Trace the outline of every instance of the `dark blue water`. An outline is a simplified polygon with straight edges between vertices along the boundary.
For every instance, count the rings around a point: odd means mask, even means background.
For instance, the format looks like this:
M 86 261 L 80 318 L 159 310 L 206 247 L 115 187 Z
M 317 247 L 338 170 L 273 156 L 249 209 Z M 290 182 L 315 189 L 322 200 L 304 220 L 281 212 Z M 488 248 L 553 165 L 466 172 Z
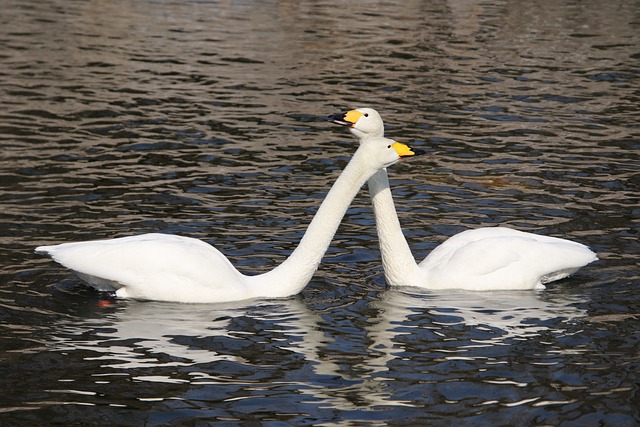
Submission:
M 5 425 L 439 425 L 498 425 L 631 426 L 640 424 L 640 242 L 640 13 L 640 1 L 436 2 L 141 1 L 0 1 L 0 266 L 0 424 Z M 386 288 L 366 188 L 355 200 L 313 281 L 297 297 L 219 305 L 189 305 L 134 301 L 105 301 L 62 267 L 32 253 L 37 245 L 162 231 L 196 237 L 216 245 L 244 273 L 266 272 L 285 259 L 302 235 L 313 213 L 356 147 L 346 131 L 323 121 L 326 115 L 365 105 L 381 111 L 390 136 L 430 152 L 389 169 L 396 203 L 411 248 L 418 260 L 449 236 L 466 228 L 499 224 L 580 241 L 592 247 L 602 259 L 543 292 L 443 293 Z

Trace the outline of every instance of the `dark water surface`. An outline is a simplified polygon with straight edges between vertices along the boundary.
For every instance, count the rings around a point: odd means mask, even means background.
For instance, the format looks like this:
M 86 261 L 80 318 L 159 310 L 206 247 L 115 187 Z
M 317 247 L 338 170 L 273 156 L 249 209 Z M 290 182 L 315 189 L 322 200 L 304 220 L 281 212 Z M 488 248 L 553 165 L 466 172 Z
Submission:
M 640 205 L 640 1 L 316 1 L 0 1 L 0 225 L 0 425 L 204 425 L 482 425 L 634 426 L 640 424 Z M 587 243 L 602 259 L 543 292 L 443 293 L 386 288 L 366 189 L 356 198 L 316 276 L 301 295 L 283 300 L 250 301 L 227 305 L 189 305 L 119 300 L 107 305 L 66 270 L 32 252 L 37 245 L 159 231 L 193 236 L 215 244 L 245 273 L 269 271 L 289 254 L 333 181 L 356 147 L 346 130 L 323 122 L 323 116 L 357 106 L 371 106 L 383 113 L 390 135 L 431 153 L 395 166 L 390 171 L 398 210 L 413 252 L 419 260 L 447 237 L 466 228 L 501 224 Z

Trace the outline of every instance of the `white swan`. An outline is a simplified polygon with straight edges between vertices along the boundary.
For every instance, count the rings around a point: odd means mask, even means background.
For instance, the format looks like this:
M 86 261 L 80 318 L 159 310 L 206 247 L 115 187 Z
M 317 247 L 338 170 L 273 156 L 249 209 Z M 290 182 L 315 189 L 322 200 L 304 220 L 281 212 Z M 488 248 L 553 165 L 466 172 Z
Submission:
M 37 247 L 35 252 L 49 254 L 55 261 L 72 270 L 81 278 L 96 289 L 104 291 L 115 291 L 116 297 L 192 303 L 228 302 L 260 297 L 285 297 L 299 293 L 311 279 L 330 243 L 347 209 L 360 188 L 375 172 L 396 162 L 402 157 L 417 155 L 406 145 L 384 138 L 374 138 L 362 143 L 323 201 L 296 249 L 281 265 L 264 274 L 249 276 L 240 273 L 223 254 L 207 243 L 193 238 L 155 233 L 105 240 L 68 243 Z
M 375 215 L 385 276 L 389 286 L 413 286 L 431 289 L 502 290 L 545 289 L 544 284 L 567 277 L 582 267 L 598 259 L 595 253 L 584 245 L 564 239 L 544 236 L 503 227 L 491 227 L 467 230 L 453 236 L 437 247 L 421 262 L 417 264 L 403 235 L 390 190 L 387 173 L 383 168 L 368 180 L 368 184 Z M 349 127 L 352 134 L 363 144 L 371 138 L 378 138 L 384 136 L 384 126 L 381 117 L 374 109 L 360 108 L 343 113 L 330 116 L 332 122 Z

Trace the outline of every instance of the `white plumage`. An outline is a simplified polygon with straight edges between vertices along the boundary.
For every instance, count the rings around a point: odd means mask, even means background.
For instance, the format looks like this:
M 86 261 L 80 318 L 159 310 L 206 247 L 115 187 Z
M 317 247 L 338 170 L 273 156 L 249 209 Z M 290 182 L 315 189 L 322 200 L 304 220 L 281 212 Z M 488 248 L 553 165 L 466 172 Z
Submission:
M 375 215 L 385 276 L 391 286 L 414 286 L 431 289 L 502 290 L 544 289 L 544 284 L 567 277 L 582 267 L 596 260 L 597 256 L 585 245 L 564 239 L 544 236 L 503 227 L 487 227 L 465 231 L 453 236 L 437 247 L 421 262 L 417 264 L 403 235 L 390 190 L 387 173 L 383 168 L 369 179 L 368 184 Z M 384 135 L 384 126 L 381 117 L 375 110 L 368 108 L 359 108 L 346 113 L 330 116 L 332 122 L 349 127 L 354 136 L 363 144 L 371 138 L 378 138 Z
M 282 264 L 267 273 L 251 276 L 240 273 L 221 252 L 205 242 L 193 238 L 155 233 L 105 240 L 80 242 L 38 247 L 35 252 L 49 254 L 55 261 L 72 270 L 90 285 L 101 291 L 114 291 L 118 297 L 181 302 L 227 302 L 259 297 L 286 297 L 300 292 L 312 278 L 349 205 L 362 185 L 377 171 L 394 163 L 402 157 L 415 155 L 408 146 L 383 138 L 373 138 L 360 146 L 325 198 L 296 249 Z

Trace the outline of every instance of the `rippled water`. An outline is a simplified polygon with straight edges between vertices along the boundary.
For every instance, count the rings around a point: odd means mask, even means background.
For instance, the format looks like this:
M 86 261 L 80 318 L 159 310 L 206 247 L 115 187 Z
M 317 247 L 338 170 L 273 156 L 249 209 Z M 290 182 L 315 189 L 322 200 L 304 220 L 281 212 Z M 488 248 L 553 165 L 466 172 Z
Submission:
M 546 425 L 636 425 L 640 424 L 640 310 L 638 253 L 640 169 L 640 2 L 636 1 L 457 1 L 355 2 L 224 1 L 0 1 L 0 139 L 0 250 L 2 267 L 0 287 L 0 425 L 64 424 L 139 425 L 224 423 L 262 425 Z M 188 305 L 132 301 L 104 302 L 64 269 L 32 252 L 36 245 L 157 231 L 179 233 L 212 242 L 244 272 L 264 272 L 283 260 L 295 246 L 319 203 L 355 148 L 347 131 L 324 122 L 323 117 L 356 106 L 371 106 L 383 113 L 390 135 L 431 153 L 391 168 L 397 207 L 413 252 L 420 259 L 447 237 L 468 227 L 503 224 L 587 243 L 602 259 L 543 292 L 435 293 L 385 288 L 366 189 L 355 201 L 315 277 L 301 295 L 283 300 L 251 301 L 228 305 Z

